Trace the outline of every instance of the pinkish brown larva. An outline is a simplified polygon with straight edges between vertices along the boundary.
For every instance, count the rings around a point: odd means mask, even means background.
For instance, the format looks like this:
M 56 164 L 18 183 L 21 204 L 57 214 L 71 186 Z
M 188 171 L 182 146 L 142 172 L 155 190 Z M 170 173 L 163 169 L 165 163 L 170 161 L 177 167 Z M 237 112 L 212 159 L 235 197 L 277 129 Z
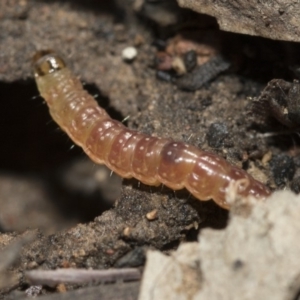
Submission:
M 134 177 L 145 184 L 156 186 L 162 184 L 174 190 L 185 188 L 195 197 L 200 200 L 207 200 L 212 199 L 220 206 L 228 209 L 230 205 L 226 202 L 225 194 L 230 182 L 242 182 L 238 186 L 237 193 L 242 196 L 251 195 L 258 199 L 266 198 L 270 194 L 270 190 L 264 185 L 254 179 L 243 170 L 231 165 L 227 161 L 215 154 L 203 151 L 190 145 L 164 138 L 153 137 L 128 129 L 121 123 L 110 118 L 104 109 L 100 108 L 94 98 L 83 89 L 80 81 L 72 74 L 63 61 L 57 54 L 50 51 L 41 51 L 34 56 L 34 69 L 37 86 L 41 94 L 48 104 L 51 116 L 76 144 L 82 147 L 86 153 L 94 162 L 105 165 L 124 178 Z

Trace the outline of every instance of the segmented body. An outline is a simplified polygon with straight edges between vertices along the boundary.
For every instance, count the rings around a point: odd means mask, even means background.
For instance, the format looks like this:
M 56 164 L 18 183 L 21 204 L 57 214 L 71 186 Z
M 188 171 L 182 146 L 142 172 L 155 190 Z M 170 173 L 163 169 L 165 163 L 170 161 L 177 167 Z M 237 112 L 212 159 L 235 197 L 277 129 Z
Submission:
M 48 104 L 51 116 L 57 123 L 70 137 L 77 145 L 81 146 L 86 153 L 94 162 L 105 165 L 124 178 L 134 177 L 145 184 L 154 186 L 162 184 L 174 190 L 185 188 L 195 197 L 201 200 L 213 199 L 217 204 L 224 208 L 230 207 L 225 198 L 226 190 L 231 182 L 242 182 L 238 184 L 237 193 L 243 196 L 251 195 L 259 199 L 267 197 L 270 193 L 267 187 L 253 178 L 243 170 L 231 165 L 227 161 L 215 154 L 204 151 L 190 145 L 168 139 L 149 136 L 127 128 L 121 123 L 110 118 L 106 111 L 99 106 L 93 97 L 84 90 L 79 80 L 73 75 L 59 56 L 52 52 L 39 52 L 34 59 L 34 68 L 37 85 L 41 94 Z

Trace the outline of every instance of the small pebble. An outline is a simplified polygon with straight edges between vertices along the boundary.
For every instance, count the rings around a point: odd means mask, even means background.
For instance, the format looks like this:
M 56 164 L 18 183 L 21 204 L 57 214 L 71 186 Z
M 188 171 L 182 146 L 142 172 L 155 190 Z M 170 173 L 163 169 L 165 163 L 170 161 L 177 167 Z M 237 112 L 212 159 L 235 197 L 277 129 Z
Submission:
M 126 227 L 123 231 L 123 235 L 127 237 L 129 236 L 132 230 L 130 227 Z
M 136 57 L 138 53 L 136 48 L 134 47 L 127 47 L 125 48 L 124 48 L 122 52 L 122 56 L 123 60 L 129 62 L 133 61 Z
M 151 211 L 146 214 L 146 218 L 150 221 L 155 220 L 157 217 L 158 212 L 157 209 L 155 209 Z
M 172 66 L 173 70 L 178 74 L 176 75 L 182 75 L 186 73 L 187 72 L 184 62 L 181 57 L 176 57 L 173 59 Z
M 285 154 L 280 154 L 272 157 L 270 161 L 270 168 L 273 174 L 276 185 L 279 186 L 286 183 L 288 181 L 292 179 L 295 173 L 295 164 L 292 158 L 289 156 Z
M 189 72 L 195 68 L 197 64 L 197 55 L 196 51 L 192 50 L 191 50 L 186 53 L 185 52 L 184 58 L 184 62 L 187 72 Z
M 171 82 L 172 80 L 172 75 L 170 73 L 163 71 L 157 71 L 156 75 L 157 79 L 161 80 L 162 81 Z
M 127 253 L 119 259 L 117 261 L 114 266 L 114 267 L 119 268 L 131 268 L 138 267 L 144 264 L 145 260 L 145 255 L 146 249 L 143 247 L 135 247 L 134 249 Z
M 206 138 L 210 147 L 217 148 L 221 147 L 223 144 L 224 139 L 228 136 L 228 129 L 225 123 L 218 122 L 210 125 Z

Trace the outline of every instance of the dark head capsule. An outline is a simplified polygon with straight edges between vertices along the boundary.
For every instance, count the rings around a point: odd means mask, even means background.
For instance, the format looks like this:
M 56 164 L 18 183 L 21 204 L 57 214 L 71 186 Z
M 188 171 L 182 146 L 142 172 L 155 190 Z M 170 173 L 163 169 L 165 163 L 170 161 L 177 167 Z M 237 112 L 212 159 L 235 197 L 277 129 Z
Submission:
M 62 69 L 66 67 L 66 66 L 65 62 L 61 59 L 61 57 L 51 50 L 45 50 L 37 52 L 32 59 L 35 77 L 39 77 L 44 76 L 46 75 Z

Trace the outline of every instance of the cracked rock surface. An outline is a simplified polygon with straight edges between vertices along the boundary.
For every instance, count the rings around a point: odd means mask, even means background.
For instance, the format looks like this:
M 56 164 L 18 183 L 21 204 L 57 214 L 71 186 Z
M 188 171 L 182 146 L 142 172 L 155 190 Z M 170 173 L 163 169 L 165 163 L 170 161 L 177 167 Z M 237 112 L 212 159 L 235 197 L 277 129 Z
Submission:
M 277 40 L 296 41 L 300 42 L 300 22 L 298 17 L 300 12 L 300 4 L 296 1 L 292 2 L 288 0 L 281 0 L 277 1 L 273 0 L 267 1 L 257 1 L 253 0 L 247 1 L 228 1 L 186 0 L 177 0 L 181 7 L 189 8 L 199 13 L 207 14 L 216 17 L 219 25 L 222 30 L 239 33 L 259 36 Z
M 199 242 L 183 244 L 169 257 L 155 251 L 148 252 L 147 263 L 139 299 L 222 299 L 226 300 L 241 299 L 245 300 L 256 299 L 261 300 L 268 299 L 289 300 L 296 299 L 300 284 L 300 260 L 299 256 L 300 246 L 299 240 L 300 222 L 300 197 L 286 191 L 274 193 L 266 202 L 258 203 L 252 207 L 234 206 L 228 226 L 225 230 L 204 229 L 199 236 Z

